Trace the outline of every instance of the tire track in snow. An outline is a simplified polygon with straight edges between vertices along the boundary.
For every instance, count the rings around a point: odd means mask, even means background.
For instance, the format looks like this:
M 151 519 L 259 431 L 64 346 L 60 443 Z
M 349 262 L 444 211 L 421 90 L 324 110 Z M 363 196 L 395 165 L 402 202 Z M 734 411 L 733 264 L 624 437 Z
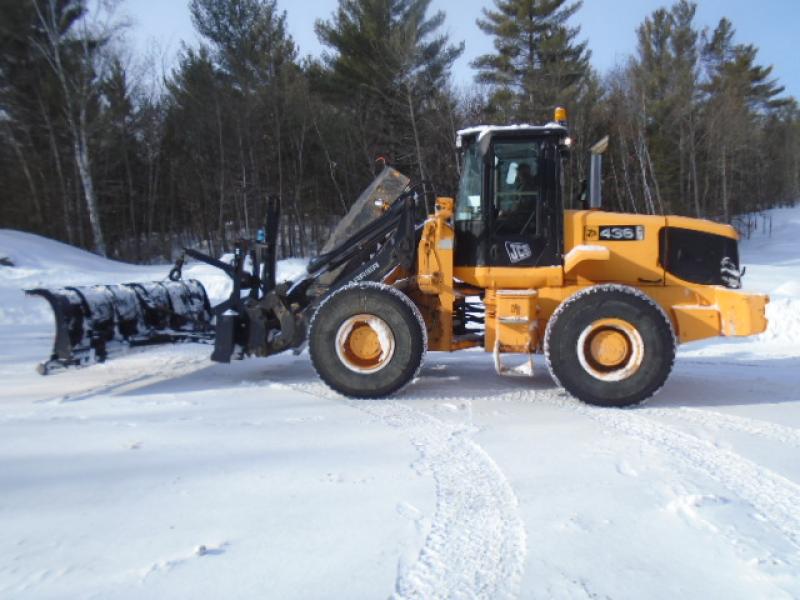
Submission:
M 399 568 L 393 597 L 397 599 L 480 598 L 512 598 L 518 596 L 526 551 L 525 531 L 515 494 L 499 467 L 485 451 L 469 437 L 470 431 L 457 424 L 450 424 L 403 404 L 403 400 L 347 400 L 331 391 L 322 384 L 284 384 L 293 389 L 311 394 L 341 401 L 406 434 L 420 455 L 418 466 L 431 473 L 435 483 L 436 505 L 428 533 L 417 559 L 413 564 Z
M 635 412 L 651 416 L 663 418 L 676 418 L 711 428 L 721 428 L 726 430 L 748 434 L 795 447 L 800 449 L 800 430 L 775 423 L 734 415 L 703 409 L 688 407 L 678 407 L 674 408 L 647 408 L 639 409 Z
M 506 399 L 539 403 L 569 410 L 587 417 L 607 428 L 635 438 L 669 455 L 674 461 L 691 470 L 699 471 L 720 484 L 749 504 L 779 531 L 793 545 L 800 550 L 800 485 L 730 450 L 719 448 L 708 442 L 638 414 L 650 409 L 613 409 L 593 407 L 556 392 L 517 391 L 502 396 Z

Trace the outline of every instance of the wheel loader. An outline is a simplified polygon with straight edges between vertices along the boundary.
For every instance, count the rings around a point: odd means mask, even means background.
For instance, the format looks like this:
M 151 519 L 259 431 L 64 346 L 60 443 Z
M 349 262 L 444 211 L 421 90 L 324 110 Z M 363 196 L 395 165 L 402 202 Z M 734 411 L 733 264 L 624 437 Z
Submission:
M 319 377 L 333 390 L 353 398 L 377 398 L 391 395 L 413 380 L 427 351 L 451 352 L 480 347 L 491 354 L 501 375 L 519 371 L 506 366 L 508 355 L 542 353 L 553 380 L 575 397 L 590 404 L 617 407 L 640 403 L 664 385 L 674 362 L 677 344 L 719 336 L 749 336 L 766 330 L 766 295 L 742 293 L 736 231 L 731 226 L 685 217 L 614 213 L 601 210 L 601 159 L 607 140 L 592 147 L 587 204 L 583 210 L 564 210 L 564 162 L 571 146 L 565 111 L 559 108 L 549 125 L 478 126 L 457 132 L 463 173 L 456 198 L 438 197 L 432 214 L 420 224 L 416 219 L 419 188 L 409 187 L 395 199 L 378 200 L 380 215 L 307 264 L 307 272 L 293 281 L 277 282 L 275 274 L 279 205 L 270 199 L 265 229 L 257 241 L 240 240 L 230 264 L 187 248 L 186 255 L 224 270 L 234 281 L 228 300 L 212 309 L 199 282 L 181 282 L 181 261 L 171 274 L 172 283 L 29 291 L 49 300 L 55 312 L 57 333 L 53 354 L 41 371 L 106 357 L 106 345 L 116 340 L 135 344 L 188 339 L 214 341 L 213 360 L 221 362 L 306 348 Z

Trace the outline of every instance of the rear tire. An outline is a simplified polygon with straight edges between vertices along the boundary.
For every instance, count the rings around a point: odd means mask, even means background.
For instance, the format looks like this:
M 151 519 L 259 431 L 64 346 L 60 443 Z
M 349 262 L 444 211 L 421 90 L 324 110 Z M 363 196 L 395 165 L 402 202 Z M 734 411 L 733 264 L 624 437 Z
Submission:
M 335 391 L 352 398 L 380 398 L 393 394 L 413 379 L 420 368 L 427 343 L 425 326 L 418 309 L 406 295 L 391 286 L 372 282 L 365 282 L 339 289 L 324 300 L 315 313 L 309 328 L 309 351 L 312 363 L 320 378 Z
M 619 285 L 599 285 L 585 289 L 563 302 L 550 319 L 545 334 L 544 351 L 549 370 L 555 381 L 578 399 L 589 404 L 607 407 L 624 407 L 642 402 L 657 392 L 665 383 L 674 362 L 676 343 L 671 323 L 661 307 L 638 289 Z

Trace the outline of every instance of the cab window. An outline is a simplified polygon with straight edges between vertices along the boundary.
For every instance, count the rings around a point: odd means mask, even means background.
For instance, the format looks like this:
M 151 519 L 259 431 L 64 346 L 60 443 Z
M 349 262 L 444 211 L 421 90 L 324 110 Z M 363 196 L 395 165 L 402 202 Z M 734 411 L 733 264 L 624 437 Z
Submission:
M 463 171 L 456 203 L 455 221 L 466 221 L 481 220 L 482 162 L 479 151 L 478 144 L 472 144 L 465 150 Z
M 523 234 L 536 232 L 536 206 L 542 200 L 541 147 L 540 142 L 522 141 L 506 141 L 494 143 L 493 196 L 493 206 L 495 218 L 495 233 Z

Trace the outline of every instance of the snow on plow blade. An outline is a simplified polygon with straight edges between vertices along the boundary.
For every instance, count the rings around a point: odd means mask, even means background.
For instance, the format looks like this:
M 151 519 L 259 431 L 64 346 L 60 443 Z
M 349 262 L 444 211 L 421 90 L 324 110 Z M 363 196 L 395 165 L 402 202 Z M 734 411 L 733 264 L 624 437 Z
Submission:
M 213 339 L 212 312 L 205 289 L 197 280 L 157 282 L 25 290 L 27 294 L 45 298 L 53 309 L 56 329 L 56 335 L 50 359 L 38 366 L 38 370 L 43 376 L 55 368 L 81 365 L 93 361 L 104 362 L 112 345 L 121 344 L 135 346 L 182 341 L 203 341 Z

